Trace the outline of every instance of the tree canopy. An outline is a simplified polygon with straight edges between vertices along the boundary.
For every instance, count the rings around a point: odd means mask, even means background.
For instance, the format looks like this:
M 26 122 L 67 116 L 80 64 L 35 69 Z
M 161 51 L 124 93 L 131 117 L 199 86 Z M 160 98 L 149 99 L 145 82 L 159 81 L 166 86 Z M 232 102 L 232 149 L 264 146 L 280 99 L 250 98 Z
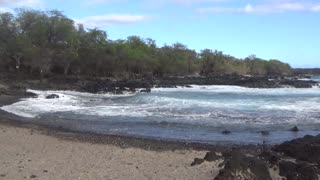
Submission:
M 158 47 L 154 39 L 146 38 L 146 39 L 136 36 L 131 36 L 124 40 L 109 40 L 106 32 L 98 29 L 87 29 L 81 24 L 77 24 L 61 12 L 56 10 L 46 11 L 41 11 L 30 9 L 17 9 L 15 13 L 0 13 L 0 67 L 1 71 L 15 72 L 19 71 L 35 75 L 50 75 L 54 74 L 96 76 L 104 77 L 135 78 L 139 78 L 148 76 L 159 77 L 177 75 L 191 75 L 198 74 L 208 76 L 229 74 L 262 76 L 269 75 L 288 75 L 292 71 L 290 65 L 277 60 L 265 60 L 252 55 L 244 59 L 237 58 L 217 50 L 204 49 L 198 53 L 194 50 L 190 49 L 185 45 L 180 43 Z

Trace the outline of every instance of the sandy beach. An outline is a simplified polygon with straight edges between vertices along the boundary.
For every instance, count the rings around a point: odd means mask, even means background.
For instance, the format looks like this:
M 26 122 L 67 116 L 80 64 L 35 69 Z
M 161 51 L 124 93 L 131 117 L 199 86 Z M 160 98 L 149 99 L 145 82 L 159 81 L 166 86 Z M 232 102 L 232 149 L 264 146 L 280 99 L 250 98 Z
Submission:
M 177 150 L 173 151 L 169 150 L 162 151 L 144 150 L 140 148 L 132 148 L 134 147 L 123 148 L 112 145 L 72 141 L 45 135 L 37 130 L 20 127 L 16 127 L 0 124 L 0 179 L 140 179 L 212 179 L 219 173 L 215 162 L 206 162 L 198 166 L 190 166 L 195 157 L 203 157 L 207 151 L 181 150 Z

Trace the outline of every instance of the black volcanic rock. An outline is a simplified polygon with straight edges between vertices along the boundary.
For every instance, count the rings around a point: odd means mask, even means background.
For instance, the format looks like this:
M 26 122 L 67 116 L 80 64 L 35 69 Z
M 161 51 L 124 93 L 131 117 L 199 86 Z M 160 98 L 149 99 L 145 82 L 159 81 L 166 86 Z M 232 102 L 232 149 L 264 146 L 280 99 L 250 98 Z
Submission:
M 286 155 L 302 161 L 305 161 L 311 163 L 316 163 L 320 166 L 320 135 L 316 136 L 312 136 L 308 135 L 301 138 L 290 141 L 288 141 L 274 147 L 274 150 L 278 152 L 284 153 Z
M 248 180 L 255 179 L 270 180 L 271 178 L 269 168 L 275 168 L 279 167 L 279 175 L 284 177 L 289 180 L 318 180 L 320 173 L 319 167 L 320 159 L 320 135 L 316 136 L 308 136 L 290 141 L 274 146 L 270 149 L 268 148 L 264 148 L 257 151 L 249 151 L 243 148 L 234 148 L 231 150 L 222 151 L 222 157 L 218 156 L 215 151 L 208 152 L 203 159 L 197 158 L 192 162 L 192 166 L 200 164 L 206 161 L 209 162 L 215 161 L 222 158 L 225 161 L 218 166 L 223 167 L 219 172 L 219 174 L 214 178 L 215 180 L 236 179 L 243 179 Z M 293 159 L 290 161 L 286 159 Z
M 280 85 L 286 85 L 291 86 L 297 88 L 311 88 L 316 85 L 318 84 L 318 82 L 310 80 L 310 81 L 294 80 L 284 80 L 280 82 Z
M 192 161 L 191 166 L 193 166 L 201 164 L 206 161 L 211 162 L 216 161 L 222 158 L 222 157 L 217 155 L 216 152 L 210 151 L 212 152 L 207 152 L 204 158 L 195 158 L 193 162 Z
M 249 78 L 244 78 L 234 83 L 236 84 L 233 85 L 236 85 L 251 88 L 277 88 L 280 86 L 274 81 L 268 81 L 270 80 L 266 77 L 251 77 Z
M 193 162 L 192 161 L 191 166 L 199 165 L 203 163 L 204 161 L 204 159 L 199 158 L 195 158 Z
M 219 160 L 221 157 L 222 156 L 219 156 L 215 153 L 217 152 L 210 151 L 212 152 L 207 152 L 204 158 L 205 161 L 211 162 Z
M 318 180 L 318 174 L 319 172 L 315 166 L 305 163 L 296 163 L 289 161 L 282 161 L 279 163 L 280 175 L 285 177 L 289 180 Z
M 262 160 L 256 157 L 245 156 L 247 155 L 239 150 L 234 150 L 232 151 L 224 154 L 225 159 L 225 165 L 223 169 L 219 171 L 219 173 L 215 178 L 215 180 L 238 179 L 248 179 L 271 180 L 271 178 L 268 167 L 265 161 Z
M 299 128 L 296 126 L 294 126 L 294 127 L 290 129 L 290 131 L 297 132 L 299 131 Z
M 276 165 L 280 160 L 280 156 L 276 153 L 271 151 L 263 151 L 263 152 L 259 154 L 259 157 L 263 159 L 272 165 Z
M 227 130 L 225 130 L 221 132 L 223 133 L 221 134 L 231 134 L 231 131 Z
M 49 94 L 51 95 L 46 96 L 46 99 L 55 99 L 59 98 L 59 95 L 53 94 Z
M 260 131 L 261 135 L 266 136 L 270 135 L 270 133 L 271 132 L 267 131 L 263 130 L 265 131 Z

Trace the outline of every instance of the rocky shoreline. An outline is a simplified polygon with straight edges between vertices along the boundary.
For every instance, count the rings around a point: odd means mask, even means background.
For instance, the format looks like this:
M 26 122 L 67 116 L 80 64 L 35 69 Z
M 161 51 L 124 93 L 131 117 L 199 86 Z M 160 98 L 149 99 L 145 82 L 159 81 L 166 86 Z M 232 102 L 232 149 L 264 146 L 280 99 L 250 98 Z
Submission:
M 284 177 L 288 180 L 318 180 L 320 177 L 320 135 L 316 136 L 311 136 L 307 135 L 305 137 L 282 143 L 283 144 L 276 145 L 270 148 L 264 148 L 261 150 L 253 151 L 249 152 L 241 148 L 227 149 L 225 151 L 219 152 L 211 151 L 206 154 L 204 158 L 197 158 L 192 162 L 191 166 L 196 166 L 206 162 L 211 162 L 213 161 L 220 162 L 219 167 L 222 167 L 218 175 L 214 178 L 215 180 L 234 179 L 252 179 L 269 180 L 274 179 L 275 176 L 279 178 Z
M 125 80 L 118 80 L 107 78 L 69 77 L 54 77 L 41 80 L 43 81 L 30 79 L 16 79 L 12 77 L 2 78 L 0 81 L 0 94 L 11 95 L 9 94 L 29 95 L 24 93 L 24 89 L 50 90 L 72 90 L 81 92 L 98 93 L 106 93 L 121 94 L 125 92 L 150 92 L 153 87 L 175 88 L 179 86 L 188 88 L 191 85 L 231 85 L 252 88 L 281 88 L 285 87 L 290 88 L 305 88 L 320 87 L 318 82 L 310 80 L 300 80 L 295 78 L 273 77 L 257 77 L 235 76 L 226 76 L 204 77 L 192 77 L 188 76 L 184 77 L 170 77 L 159 79 L 147 79 Z

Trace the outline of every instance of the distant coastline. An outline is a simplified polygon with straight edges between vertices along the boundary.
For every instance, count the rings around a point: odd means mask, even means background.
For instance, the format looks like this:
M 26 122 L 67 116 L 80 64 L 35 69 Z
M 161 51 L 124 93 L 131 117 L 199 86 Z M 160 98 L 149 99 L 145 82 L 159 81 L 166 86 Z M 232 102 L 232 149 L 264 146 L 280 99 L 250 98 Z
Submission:
M 81 92 L 98 93 L 108 93 L 121 94 L 126 91 L 131 92 L 143 91 L 144 92 L 150 92 L 152 87 L 159 87 L 174 88 L 178 86 L 182 86 L 187 88 L 191 85 L 230 85 L 251 88 L 297 88 L 308 88 L 319 87 L 319 81 L 310 79 L 310 75 L 299 75 L 293 77 L 275 76 L 246 76 L 232 75 L 210 76 L 170 76 L 162 78 L 152 78 L 148 79 L 144 78 L 138 79 L 133 78 L 131 79 L 122 79 L 106 78 L 78 76 L 53 76 L 39 80 L 38 78 L 34 77 L 19 75 L 12 73 L 2 73 L 0 79 L 0 83 L 2 87 L 0 85 L 0 93 L 5 94 L 23 93 L 26 89 L 47 90 L 72 90 Z

